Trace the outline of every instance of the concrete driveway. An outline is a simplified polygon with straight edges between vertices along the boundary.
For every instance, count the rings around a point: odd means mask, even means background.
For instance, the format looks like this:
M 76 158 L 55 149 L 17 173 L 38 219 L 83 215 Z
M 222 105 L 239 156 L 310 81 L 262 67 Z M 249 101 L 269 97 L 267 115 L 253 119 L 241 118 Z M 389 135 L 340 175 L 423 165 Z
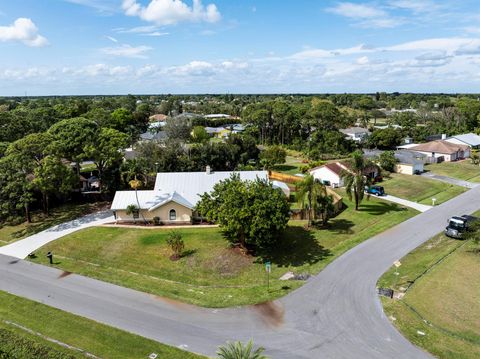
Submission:
M 401 205 L 404 206 L 412 208 L 420 212 L 424 212 L 432 208 L 432 206 L 422 204 L 404 199 L 390 195 L 386 195 L 378 197 L 377 198 L 391 202 L 393 202 Z
M 376 281 L 393 263 L 442 230 L 448 218 L 453 215 L 474 212 L 480 208 L 480 187 L 477 187 L 445 203 L 418 215 L 364 242 L 342 255 L 302 287 L 276 302 L 261 305 L 224 309 L 209 309 L 196 307 L 121 287 L 5 256 L 0 256 L 0 289 L 165 343 L 208 355 L 214 355 L 216 347 L 228 340 L 246 340 L 253 338 L 256 344 L 267 348 L 267 353 L 273 358 L 353 358 L 379 359 L 392 358 L 431 358 L 431 356 L 413 345 L 402 336 L 386 318 L 376 291 Z
M 48 243 L 59 238 L 76 231 L 101 224 L 113 222 L 114 218 L 110 210 L 109 210 L 99 212 L 90 214 L 68 222 L 66 222 L 43 231 L 10 244 L 0 247 L 0 254 L 6 255 L 18 258 L 24 259 L 31 253 Z
M 467 188 L 471 189 L 476 187 L 480 185 L 480 183 L 470 182 L 445 176 L 432 173 L 433 172 L 425 172 L 421 174 L 421 176 L 447 183 Z

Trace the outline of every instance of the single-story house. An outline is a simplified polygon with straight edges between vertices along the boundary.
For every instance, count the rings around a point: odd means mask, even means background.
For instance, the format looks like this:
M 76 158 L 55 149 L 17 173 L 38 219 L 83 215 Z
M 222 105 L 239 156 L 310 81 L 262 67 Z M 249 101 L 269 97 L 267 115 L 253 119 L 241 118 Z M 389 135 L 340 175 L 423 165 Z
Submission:
M 215 184 L 223 180 L 230 178 L 233 173 L 239 174 L 241 180 L 254 180 L 258 178 L 268 181 L 268 171 L 263 171 L 213 172 L 208 166 L 206 172 L 183 172 L 157 173 L 155 185 L 153 190 L 123 191 L 116 191 L 111 207 L 117 222 L 128 221 L 135 219 L 151 221 L 158 216 L 160 223 L 179 224 L 191 223 L 197 216 L 194 209 L 199 200 L 201 195 L 212 191 Z M 134 205 L 140 209 L 135 216 L 131 214 L 127 215 L 127 206 Z M 273 183 L 273 186 L 285 192 L 284 188 Z
M 330 163 L 311 169 L 310 173 L 314 178 L 319 180 L 325 184 L 335 188 L 344 186 L 343 180 L 341 176 L 344 171 L 348 170 L 346 166 L 339 162 Z
M 449 162 L 470 157 L 470 147 L 466 145 L 452 143 L 445 140 L 435 140 L 412 147 L 411 146 L 408 150 L 421 153 L 427 155 L 427 161 L 433 163 L 445 161 Z
M 418 152 L 410 151 L 403 149 L 398 150 L 394 151 L 394 156 L 397 162 L 393 172 L 412 175 L 418 173 L 424 172 L 424 165 L 427 160 L 427 155 Z M 385 151 L 379 150 L 371 150 L 363 149 L 364 156 L 369 159 L 374 161 Z
M 324 165 L 314 168 L 310 170 L 310 174 L 316 179 L 320 180 L 321 182 L 334 188 L 340 187 L 344 187 L 344 182 L 342 178 L 342 174 L 346 171 L 350 171 L 350 164 L 347 162 L 335 162 L 333 163 L 328 163 Z M 363 174 L 367 177 L 372 178 L 376 178 L 379 174 L 379 169 L 377 165 L 373 165 L 366 168 Z
M 164 131 L 147 131 L 147 132 L 140 134 L 140 141 L 155 141 L 161 143 L 165 142 L 166 141 L 168 137 L 166 132 Z
M 452 136 L 446 139 L 446 141 L 447 141 L 454 144 L 466 145 L 473 149 L 479 149 L 480 147 L 480 136 L 473 133 L 466 133 L 468 134 L 463 134 Z
M 228 138 L 230 134 L 232 131 L 231 130 L 224 127 L 205 127 L 205 130 L 210 136 L 215 137 L 222 139 L 224 138 Z
M 424 172 L 424 165 L 428 155 L 419 152 L 404 150 L 396 150 L 395 153 L 395 157 L 398 162 L 395 167 L 395 172 L 398 173 L 411 175 L 420 173 Z
M 365 128 L 359 127 L 349 127 L 351 128 L 342 129 L 338 130 L 342 133 L 348 138 L 354 141 L 359 142 L 364 141 L 370 134 L 369 130 Z

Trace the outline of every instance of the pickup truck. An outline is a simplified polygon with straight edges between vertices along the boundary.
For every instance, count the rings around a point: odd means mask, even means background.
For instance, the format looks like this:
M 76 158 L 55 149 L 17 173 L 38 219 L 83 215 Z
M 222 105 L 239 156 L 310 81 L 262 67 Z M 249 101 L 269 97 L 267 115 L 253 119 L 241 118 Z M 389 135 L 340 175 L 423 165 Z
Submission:
M 473 216 L 467 215 L 461 216 L 455 216 L 450 218 L 447 222 L 447 226 L 444 232 L 446 236 L 453 238 L 460 239 L 462 238 L 462 234 L 468 231 L 471 227 L 472 223 L 479 220 L 479 218 Z
M 368 194 L 372 194 L 377 196 L 381 196 L 385 195 L 385 192 L 383 187 L 374 185 L 375 186 L 366 186 L 365 188 L 365 192 Z

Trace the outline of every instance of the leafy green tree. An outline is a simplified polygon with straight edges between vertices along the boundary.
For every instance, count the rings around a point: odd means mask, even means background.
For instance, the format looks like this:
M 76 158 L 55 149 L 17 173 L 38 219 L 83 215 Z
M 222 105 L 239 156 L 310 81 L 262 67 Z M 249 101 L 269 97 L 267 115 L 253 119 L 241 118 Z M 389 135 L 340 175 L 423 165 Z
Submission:
M 316 129 L 329 130 L 329 131 L 337 129 L 342 125 L 343 120 L 342 115 L 335 105 L 329 101 L 316 98 L 314 98 L 311 103 L 311 107 L 307 113 L 307 123 L 310 128 L 309 133 L 312 127 Z
M 270 247 L 275 243 L 279 233 L 286 228 L 289 218 L 289 206 L 286 196 L 279 190 L 273 188 L 270 182 L 258 179 L 254 181 L 242 181 L 237 173 L 228 179 L 217 183 L 211 193 L 203 193 L 196 209 L 201 216 L 208 220 L 219 224 L 227 240 L 233 244 L 237 244 L 244 248 L 265 248 Z
M 193 142 L 200 143 L 204 143 L 208 141 L 210 137 L 203 126 L 195 126 L 192 131 L 191 137 L 192 137 Z
M 309 228 L 311 225 L 313 220 L 318 212 L 322 199 L 327 196 L 326 188 L 320 181 L 315 179 L 312 175 L 307 174 L 302 181 L 297 183 L 297 198 L 302 207 L 302 210 L 306 211 L 307 215 L 308 225 Z
M 78 182 L 78 178 L 69 166 L 67 167 L 59 158 L 52 156 L 46 156 L 34 170 L 33 186 L 42 193 L 42 200 L 44 212 L 48 215 L 49 213 L 49 207 L 50 197 L 53 195 L 65 195 L 71 192 L 77 183 Z
M 351 155 L 350 165 L 350 169 L 343 171 L 341 176 L 344 182 L 347 194 L 350 200 L 354 199 L 355 205 L 355 210 L 359 210 L 359 205 L 364 198 L 365 188 L 370 182 L 368 178 L 364 174 L 365 170 L 372 164 L 364 158 L 362 151 L 356 151 Z
M 287 156 L 286 150 L 279 146 L 274 145 L 266 148 L 260 153 L 260 157 L 261 163 L 265 168 L 269 169 L 273 167 L 274 165 L 279 164 L 285 163 L 286 159 L 286 154 Z
M 471 163 L 474 165 L 479 165 L 480 167 L 480 155 L 477 153 L 472 153 L 471 156 Z
M 190 137 L 191 130 L 191 126 L 187 118 L 176 118 L 171 118 L 167 119 L 166 124 L 164 127 L 164 131 L 165 131 L 167 135 L 169 140 L 174 140 L 187 141 Z
M 394 172 L 395 168 L 396 165 L 398 161 L 395 157 L 395 152 L 393 151 L 384 151 L 386 152 L 382 152 L 379 156 L 379 164 L 381 168 L 389 172 Z
M 102 182 L 105 169 L 118 163 L 122 160 L 123 156 L 122 150 L 128 146 L 128 135 L 111 128 L 101 128 L 98 133 L 91 142 L 86 144 L 84 148 L 85 156 L 93 161 L 97 168 L 100 181 L 100 189 L 102 189 Z
M 369 147 L 373 148 L 384 149 L 392 149 L 401 144 L 403 137 L 401 131 L 397 130 L 393 128 L 388 128 L 384 129 L 376 129 L 368 139 L 368 143 Z
M 31 223 L 30 205 L 34 202 L 32 178 L 31 174 L 33 170 L 32 162 L 18 156 L 10 155 L 0 159 L 0 207 L 1 215 L 5 218 L 12 218 L 16 216 L 18 211 L 23 211 L 27 223 Z
M 461 116 L 464 120 L 466 124 L 466 128 L 469 132 L 479 125 L 478 120 L 479 115 L 480 117 L 480 102 L 478 99 L 474 99 L 466 97 L 462 97 L 456 101 L 455 106 L 458 110 Z
M 98 129 L 97 125 L 94 121 L 83 118 L 72 118 L 70 119 L 62 120 L 51 127 L 47 132 L 52 136 L 53 141 L 49 147 L 52 152 L 57 156 L 71 161 L 76 163 L 78 169 L 78 164 L 86 157 L 84 149 L 86 145 L 90 144 L 94 138 Z
M 267 359 L 269 358 L 262 353 L 266 350 L 262 347 L 254 349 L 252 339 L 247 344 L 243 345 L 240 341 L 234 342 L 227 342 L 225 346 L 220 346 L 217 350 L 217 355 L 219 359 Z

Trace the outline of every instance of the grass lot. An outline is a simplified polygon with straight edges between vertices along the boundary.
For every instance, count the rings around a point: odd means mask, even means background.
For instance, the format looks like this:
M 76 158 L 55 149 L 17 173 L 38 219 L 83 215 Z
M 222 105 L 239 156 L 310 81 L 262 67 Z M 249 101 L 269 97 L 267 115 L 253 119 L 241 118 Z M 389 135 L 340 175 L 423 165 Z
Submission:
M 303 163 L 304 158 L 303 158 L 299 156 L 287 155 L 286 160 L 287 161 L 283 164 L 275 165 L 271 170 L 281 172 L 286 174 L 295 175 L 299 173 L 301 173 L 300 168 L 301 167 L 306 165 L 306 163 Z
M 426 165 L 425 170 L 429 171 L 433 173 L 459 179 L 474 182 L 480 182 L 480 166 L 477 166 L 470 163 L 470 160 L 463 160 L 465 161 L 451 162 L 446 162 L 435 164 Z
M 407 175 L 392 173 L 389 179 L 385 179 L 380 185 L 384 187 L 386 193 L 405 199 L 428 205 L 432 205 L 432 198 L 436 198 L 436 204 L 440 204 L 466 191 L 465 188 L 434 180 L 419 176 Z
M 181 359 L 186 358 L 201 358 L 200 356 L 152 341 L 75 315 L 64 312 L 54 308 L 0 291 L 0 328 L 4 328 L 17 334 L 62 352 L 67 353 L 79 358 L 86 358 L 80 352 L 67 349 L 43 338 L 51 338 L 103 358 L 147 358 L 150 353 L 157 353 L 159 358 Z M 42 337 L 31 334 L 6 322 L 6 321 L 15 323 L 41 334 Z
M 222 307 L 257 303 L 280 297 L 302 285 L 302 281 L 281 281 L 277 279 L 288 271 L 315 274 L 338 256 L 359 243 L 416 214 L 414 210 L 401 208 L 396 205 L 373 199 L 362 204 L 360 211 L 354 212 L 352 203 L 345 199 L 348 208 L 332 220 L 329 228 L 305 230 L 303 221 L 293 221 L 272 254 L 264 257 L 272 262 L 270 290 L 266 289 L 266 277 L 263 260 L 247 256 L 228 248 L 218 228 L 199 228 L 179 230 L 183 236 L 187 253 L 180 260 L 173 262 L 169 259 L 170 251 L 165 242 L 168 232 L 164 229 L 135 229 L 103 227 L 90 228 L 62 238 L 42 248 L 40 252 L 54 251 L 56 267 L 143 291 L 207 307 Z M 40 255 L 32 261 L 45 264 L 45 255 Z
M 102 207 L 105 204 L 99 203 L 101 204 L 68 204 L 52 209 L 49 217 L 45 216 L 42 211 L 32 212 L 32 223 L 28 224 L 24 222 L 18 225 L 0 224 L 0 246 L 10 243 L 39 232 L 56 225 L 66 222 L 95 211 Z
M 480 277 L 480 253 L 475 253 L 473 243 L 451 239 L 442 234 L 435 237 L 406 256 L 401 260 L 402 264 L 398 269 L 399 275 L 395 275 L 395 269 L 391 268 L 379 281 L 378 286 L 383 287 L 390 287 L 403 293 L 413 281 L 409 289 L 402 298 L 393 300 L 382 298 L 385 312 L 393 321 L 396 326 L 409 340 L 438 357 L 445 358 L 480 358 Z M 420 336 L 417 331 L 426 333 Z

